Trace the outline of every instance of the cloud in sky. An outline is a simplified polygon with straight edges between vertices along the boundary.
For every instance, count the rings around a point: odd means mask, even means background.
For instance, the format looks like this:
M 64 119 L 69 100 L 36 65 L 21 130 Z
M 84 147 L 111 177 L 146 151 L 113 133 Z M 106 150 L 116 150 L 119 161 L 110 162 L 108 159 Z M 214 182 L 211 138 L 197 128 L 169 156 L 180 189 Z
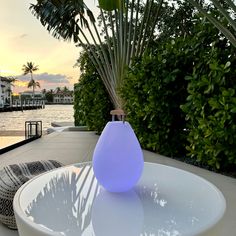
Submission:
M 50 34 L 48 32 L 32 14 L 29 10 L 30 3 L 36 2 L 36 0 L 25 0 L 21 1 L 11 0 L 3 1 L 0 0 L 1 4 L 0 13 L 0 27 L 1 31 L 0 44 L 0 76 L 12 76 L 17 77 L 20 81 L 21 89 L 23 89 L 23 85 L 30 80 L 30 76 L 21 77 L 22 71 L 22 65 L 30 61 L 34 62 L 37 65 L 39 65 L 39 70 L 35 75 L 35 80 L 40 82 L 41 88 L 56 87 L 63 86 L 63 82 L 67 86 L 73 87 L 73 84 L 77 82 L 80 75 L 78 68 L 72 68 L 78 58 L 80 51 L 72 42 L 66 42 L 57 40 Z M 15 85 L 14 90 L 16 90 L 17 85 Z
M 39 82 L 40 84 L 40 88 L 36 88 L 36 90 L 40 90 L 45 89 L 47 90 L 54 89 L 57 87 L 63 87 L 65 86 L 69 88 L 69 89 L 73 89 L 73 85 L 69 82 L 72 78 L 62 74 L 50 74 L 45 72 L 45 73 L 38 74 L 34 74 L 33 76 L 34 80 Z M 28 90 L 29 90 L 28 85 L 29 82 L 31 78 L 29 74 L 24 76 L 22 75 L 16 76 L 17 81 L 14 84 L 14 85 L 13 89 L 15 93 L 22 92 Z
M 33 77 L 35 81 L 42 81 L 46 83 L 52 83 L 50 84 L 56 83 L 54 84 L 63 83 L 69 83 L 69 79 L 71 79 L 65 75 L 61 74 L 54 74 L 42 73 L 40 74 L 34 74 Z M 30 79 L 30 75 L 24 75 L 26 76 L 21 75 L 16 77 L 18 78 L 17 79 L 21 81 L 27 81 L 27 83 Z
M 20 38 L 24 38 L 28 36 L 28 34 L 22 34 L 18 37 Z

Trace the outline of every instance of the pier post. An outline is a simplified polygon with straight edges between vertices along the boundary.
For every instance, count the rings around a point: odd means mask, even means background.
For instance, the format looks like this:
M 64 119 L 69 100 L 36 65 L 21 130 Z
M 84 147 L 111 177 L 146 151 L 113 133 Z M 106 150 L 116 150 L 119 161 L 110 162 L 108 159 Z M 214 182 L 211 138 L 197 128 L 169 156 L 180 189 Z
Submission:
M 23 100 L 21 96 L 20 103 L 21 111 L 23 111 Z

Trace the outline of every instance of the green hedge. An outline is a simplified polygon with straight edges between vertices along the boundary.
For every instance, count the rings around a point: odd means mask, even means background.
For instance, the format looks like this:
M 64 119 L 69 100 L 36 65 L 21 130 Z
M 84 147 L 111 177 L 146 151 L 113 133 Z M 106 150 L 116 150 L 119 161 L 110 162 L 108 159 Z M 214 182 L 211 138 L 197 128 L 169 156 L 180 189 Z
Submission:
M 218 31 L 207 22 L 199 22 L 195 27 L 193 34 L 186 37 L 180 37 L 163 44 L 157 45 L 152 55 L 147 55 L 133 65 L 128 74 L 125 80 L 122 92 L 123 97 L 126 102 L 125 107 L 128 114 L 128 118 L 134 129 L 143 147 L 167 156 L 182 157 L 182 159 L 203 166 L 214 169 L 228 170 L 235 167 L 236 161 L 236 86 L 235 79 L 236 75 L 235 54 L 235 49 L 230 47 L 226 39 L 218 36 Z M 188 156 L 192 158 L 191 161 Z
M 195 66 L 192 76 L 187 77 L 189 83 L 188 86 L 188 93 L 187 102 L 181 107 L 186 114 L 187 126 L 189 130 L 188 140 L 189 144 L 187 145 L 188 155 L 197 159 L 200 164 L 212 167 L 214 169 L 221 169 L 225 170 L 235 167 L 236 161 L 236 99 L 235 66 L 235 62 L 231 61 L 234 65 L 233 67 L 230 62 L 219 57 L 218 53 L 219 49 L 213 47 L 212 52 L 202 57 L 202 63 L 206 65 L 204 69 Z
M 188 62 L 183 55 L 183 52 L 176 47 L 172 41 L 158 48 L 154 55 L 146 55 L 141 60 L 136 62 L 129 71 L 122 88 L 121 93 L 125 102 L 125 109 L 128 115 L 128 119 L 134 129 L 143 148 L 151 150 L 165 155 L 178 157 L 183 156 L 185 152 L 184 143 L 186 143 L 186 137 L 184 129 L 186 126 L 183 112 L 181 111 L 180 106 L 184 101 L 186 97 L 186 88 L 187 84 L 184 78 L 186 71 L 185 67 L 188 63 Z
M 204 22 L 196 25 L 194 35 L 189 43 L 190 52 L 194 55 L 193 71 L 190 75 L 185 77 L 188 82 L 187 90 L 188 94 L 186 101 L 181 107 L 186 116 L 188 135 L 188 142 L 186 146 L 188 156 L 197 161 L 200 166 L 207 166 L 213 169 L 228 170 L 235 167 L 236 161 L 236 97 L 235 92 L 236 86 L 235 79 L 236 75 L 235 52 L 235 48 L 231 47 L 228 41 L 209 23 Z

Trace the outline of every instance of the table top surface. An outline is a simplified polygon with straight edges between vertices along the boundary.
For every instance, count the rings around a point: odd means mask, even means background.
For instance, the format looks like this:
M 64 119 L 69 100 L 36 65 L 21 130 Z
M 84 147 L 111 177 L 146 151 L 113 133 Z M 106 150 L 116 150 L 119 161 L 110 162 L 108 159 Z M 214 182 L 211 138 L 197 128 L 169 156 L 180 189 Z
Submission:
M 98 184 L 92 169 L 91 163 L 85 163 L 65 167 L 49 172 L 33 179 L 20 188 L 16 195 L 17 201 L 17 206 L 14 208 L 27 224 L 31 224 L 33 228 L 40 230 L 48 235 L 84 236 L 90 235 L 99 236 L 149 236 L 153 235 L 164 236 L 196 235 L 210 228 L 220 220 L 224 213 L 226 205 L 224 197 L 218 189 L 212 184 L 200 177 L 188 172 L 175 168 L 159 164 L 145 163 L 142 176 L 138 183 L 131 191 L 123 193 L 109 193 Z

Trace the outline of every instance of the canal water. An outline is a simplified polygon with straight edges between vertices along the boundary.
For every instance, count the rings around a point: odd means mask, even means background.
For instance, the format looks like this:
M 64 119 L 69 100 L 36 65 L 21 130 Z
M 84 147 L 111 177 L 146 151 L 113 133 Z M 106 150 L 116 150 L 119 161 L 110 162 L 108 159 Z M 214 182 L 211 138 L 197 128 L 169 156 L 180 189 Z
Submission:
M 74 122 L 74 116 L 73 105 L 45 105 L 45 109 L 29 110 L 9 112 L 0 112 L 0 149 L 6 146 L 22 140 L 24 137 L 25 121 L 42 121 L 43 129 L 44 133 L 50 127 L 52 122 Z

